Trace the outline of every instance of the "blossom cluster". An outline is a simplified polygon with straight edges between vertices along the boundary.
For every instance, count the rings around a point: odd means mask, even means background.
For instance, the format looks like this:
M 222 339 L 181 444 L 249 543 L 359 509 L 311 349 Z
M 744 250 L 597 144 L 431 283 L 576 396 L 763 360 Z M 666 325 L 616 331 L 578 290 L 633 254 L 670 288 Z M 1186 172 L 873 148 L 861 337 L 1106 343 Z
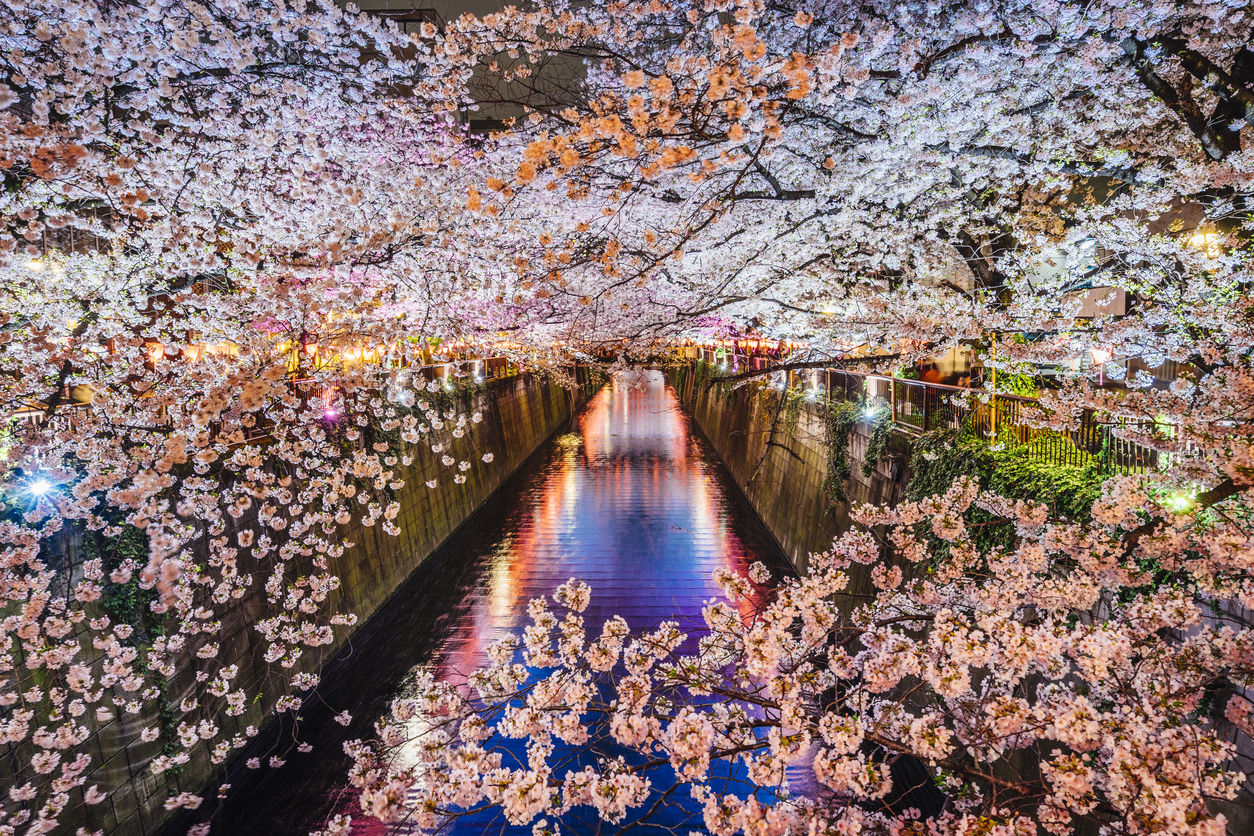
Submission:
M 946 774 L 950 827 L 1025 832 L 1021 812 L 1058 833 L 1087 816 L 1132 832 L 1211 832 L 1217 825 L 1200 800 L 1233 793 L 1228 747 L 1200 717 L 1200 693 L 1245 680 L 1246 628 L 1234 612 L 1253 601 L 1244 489 L 1254 484 L 1249 249 L 1250 4 L 1116 0 L 980 3 L 543 2 L 411 32 L 328 0 L 237 0 L 218 9 L 195 0 L 9 0 L 0 14 L 0 410 L 22 419 L 3 431 L 0 532 L 0 737 L 15 751 L 13 787 L 0 801 L 0 833 L 49 831 L 70 818 L 96 828 L 91 808 L 114 789 L 88 786 L 90 738 L 108 723 L 135 723 L 158 773 L 185 765 L 201 747 L 221 764 L 256 731 L 246 679 L 222 630 L 253 599 L 266 605 L 247 616 L 280 711 L 298 713 L 319 657 L 357 617 L 341 610 L 336 571 L 354 523 L 396 534 L 406 467 L 431 454 L 426 485 L 461 484 L 493 451 L 454 457 L 477 422 L 438 400 L 441 385 L 414 372 L 441 343 L 476 339 L 567 382 L 571 357 L 655 355 L 673 340 L 749 331 L 807 343 L 807 361 L 893 364 L 976 345 L 987 370 L 1057 369 L 1059 385 L 1028 420 L 1064 433 L 1086 412 L 1163 456 L 1159 483 L 1113 480 L 1087 522 L 984 495 L 969 482 L 923 504 L 863 513 L 887 538 L 854 531 L 745 623 L 738 607 L 712 601 L 701 637 L 669 624 L 635 637 L 616 619 L 585 635 L 586 589 L 569 584 L 515 644 L 500 644 L 468 694 L 424 685 L 426 695 L 379 730 L 385 744 L 411 737 L 418 721 L 438 728 L 413 768 L 395 771 L 363 744 L 356 776 L 375 815 L 430 820 L 485 799 L 515 821 L 552 821 L 576 805 L 620 821 L 656 791 L 638 763 L 613 759 L 561 776 L 547 771 L 553 744 L 586 745 L 591 727 L 692 783 L 710 830 L 917 828 L 863 803 L 892 796 L 884 753 L 911 754 Z M 804 758 L 832 798 L 763 800 L 710 791 L 709 771 L 734 758 L 765 788 Z M 966 513 L 973 505 L 1015 522 L 1015 547 L 986 553 L 974 547 Z M 871 567 L 872 602 L 838 608 L 849 562 Z M 1004 787 L 993 765 L 1041 749 L 1040 777 Z M 525 764 L 503 764 L 482 744 L 492 733 L 531 741 Z M 1125 312 L 1081 316 L 1091 288 L 1133 299 Z M 719 578 L 736 601 L 762 592 L 760 574 Z M 465 130 L 481 106 L 507 117 L 491 137 Z M 1249 703 L 1231 700 L 1223 717 L 1248 732 Z M 1125 365 L 1176 369 L 1169 386 Z M 170 808 L 195 808 L 196 795 L 173 793 Z M 524 664 L 559 673 L 532 682 Z
M 716 577 L 727 598 L 706 603 L 703 628 L 683 632 L 672 622 L 635 634 L 616 616 L 594 631 L 583 621 L 590 590 L 574 578 L 555 591 L 556 612 L 545 597 L 530 602 L 531 623 L 519 637 L 503 637 L 489 649 L 490 663 L 459 682 L 419 674 L 413 698 L 396 701 L 374 741 L 348 744 L 366 813 L 433 831 L 485 803 L 498 805 L 511 824 L 558 821 L 574 807 L 591 806 L 608 823 L 645 815 L 663 791 L 689 794 L 710 833 L 966 833 L 979 822 L 1006 834 L 1071 833 L 1088 821 L 1115 833 L 1223 834 L 1226 818 L 1208 809 L 1208 799 L 1235 799 L 1245 778 L 1233 765 L 1234 748 L 1210 715 L 1222 713 L 1244 734 L 1251 728 L 1251 702 L 1238 694 L 1216 709 L 1203 704 L 1218 682 L 1243 690 L 1254 684 L 1254 632 L 1231 605 L 1247 593 L 1249 567 L 1220 566 L 1204 554 L 1213 537 L 1250 542 L 1248 494 L 1181 515 L 1147 497 L 1145 480 L 1126 478 L 1110 482 L 1089 523 L 1052 520 L 1040 506 L 983 493 L 969 478 L 922 502 L 857 510 L 857 527 L 811 558 L 809 574 L 772 581 L 761 565 L 747 577 L 721 569 Z M 923 765 L 947 800 L 923 830 L 916 811 L 883 801 L 894 791 L 894 763 L 903 757 Z M 966 531 L 938 519 L 960 519 L 976 507 L 1015 527 L 1015 547 L 980 551 Z M 898 571 L 870 600 L 849 597 L 850 575 L 894 555 Z M 600 753 L 612 745 L 630 752 L 578 769 L 567 766 L 571 747 Z M 809 770 L 821 792 L 788 792 L 788 770 Z M 722 761 L 746 769 L 751 789 L 730 793 Z M 1150 534 L 1131 540 L 1138 513 L 1160 522 Z M 1174 571 L 1173 584 L 1150 583 L 1153 571 Z

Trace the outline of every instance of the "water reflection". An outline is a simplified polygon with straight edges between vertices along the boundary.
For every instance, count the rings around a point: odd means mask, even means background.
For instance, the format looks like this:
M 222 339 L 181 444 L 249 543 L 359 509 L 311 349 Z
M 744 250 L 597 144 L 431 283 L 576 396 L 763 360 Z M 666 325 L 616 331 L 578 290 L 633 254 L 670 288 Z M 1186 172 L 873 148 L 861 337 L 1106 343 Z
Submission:
M 618 613 L 637 631 L 670 617 L 699 624 L 702 602 L 720 594 L 709 577 L 721 565 L 743 571 L 752 561 L 763 560 L 782 569 L 783 559 L 704 441 L 691 434 L 689 421 L 659 372 L 650 372 L 638 388 L 612 384 L 595 396 L 578 417 L 577 431 L 552 440 L 430 560 L 366 626 L 325 677 L 321 691 L 326 704 L 306 709 L 300 738 L 321 741 L 312 754 L 296 755 L 281 770 L 242 774 L 214 832 L 306 835 L 335 811 L 354 815 L 356 835 L 382 832 L 362 818 L 355 796 L 345 779 L 347 760 L 339 749 L 344 738 L 369 736 L 373 722 L 396 695 L 404 693 L 417 667 L 434 666 L 442 675 L 458 677 L 485 663 L 485 647 L 506 632 L 522 630 L 527 600 L 545 594 L 570 577 L 579 577 L 593 586 L 593 601 L 586 614 L 590 635 L 598 634 L 602 620 Z M 331 721 L 332 714 L 347 706 L 356 718 L 347 731 Z M 485 833 L 485 821 L 463 822 L 454 832 Z

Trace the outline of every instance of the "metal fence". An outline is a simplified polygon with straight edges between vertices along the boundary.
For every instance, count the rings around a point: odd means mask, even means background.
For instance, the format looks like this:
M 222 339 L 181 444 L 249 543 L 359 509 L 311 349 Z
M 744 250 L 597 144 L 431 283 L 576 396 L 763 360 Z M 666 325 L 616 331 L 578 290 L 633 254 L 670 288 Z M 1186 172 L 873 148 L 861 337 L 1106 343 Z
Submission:
M 866 402 L 869 407 L 888 409 L 895 429 L 913 435 L 940 430 L 968 430 L 975 436 L 993 442 L 1001 439 L 1027 446 L 1030 457 L 1050 464 L 1081 467 L 1096 466 L 1106 474 L 1148 473 L 1167 465 L 1166 454 L 1122 436 L 1131 435 L 1170 440 L 1173 428 L 1152 422 L 1099 421 L 1095 412 L 1086 409 L 1072 428 L 1057 431 L 1036 426 L 1048 416 L 1038 399 L 1011 395 L 993 395 L 984 390 L 831 369 L 779 371 L 771 376 L 776 384 L 813 389 L 830 402 Z M 768 370 L 769 362 L 762 357 L 735 358 L 734 364 L 743 370 Z M 697 358 L 707 362 L 726 362 L 726 356 L 717 356 L 712 349 L 701 348 Z
M 469 376 L 477 382 L 511 375 L 508 358 L 502 357 L 491 357 L 475 360 L 451 361 L 420 366 L 415 368 L 416 372 L 429 381 L 438 380 L 445 380 L 452 376 Z
M 973 435 L 991 442 L 1002 440 L 1027 446 L 1030 457 L 1052 464 L 1078 467 L 1095 466 L 1105 473 L 1147 473 L 1167 464 L 1159 451 L 1120 436 L 1129 433 L 1170 438 L 1171 428 L 1148 422 L 1101 422 L 1094 411 L 1085 409 L 1071 429 L 1057 430 L 1040 427 L 1048 415 L 1037 399 L 1011 395 L 992 395 L 986 391 L 876 375 L 864 375 L 836 370 L 825 370 L 829 400 L 857 400 L 864 391 L 870 404 L 888 408 L 895 427 L 910 434 L 967 428 Z

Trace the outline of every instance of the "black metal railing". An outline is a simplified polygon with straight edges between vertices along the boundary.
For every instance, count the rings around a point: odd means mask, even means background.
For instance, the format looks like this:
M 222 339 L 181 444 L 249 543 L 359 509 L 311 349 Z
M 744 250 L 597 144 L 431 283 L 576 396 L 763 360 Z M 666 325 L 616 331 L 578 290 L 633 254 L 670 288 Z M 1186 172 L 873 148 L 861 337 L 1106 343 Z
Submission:
M 1094 466 L 1109 474 L 1145 473 L 1161 469 L 1167 464 L 1167 454 L 1124 436 L 1171 440 L 1174 429 L 1160 422 L 1119 419 L 1102 421 L 1093 410 L 1086 410 L 1063 430 L 1042 427 L 1049 415 L 1037 398 L 992 393 L 985 390 L 827 368 L 823 369 L 778 371 L 771 375 L 775 385 L 810 389 L 829 402 L 864 402 L 872 409 L 887 409 L 896 430 L 914 435 L 941 430 L 966 430 L 990 443 L 1007 442 L 1027 446 L 1031 457 L 1050 464 L 1080 467 Z M 722 363 L 729 369 L 768 371 L 773 361 L 760 357 L 731 357 L 708 348 L 697 348 L 697 359 L 710 363 Z

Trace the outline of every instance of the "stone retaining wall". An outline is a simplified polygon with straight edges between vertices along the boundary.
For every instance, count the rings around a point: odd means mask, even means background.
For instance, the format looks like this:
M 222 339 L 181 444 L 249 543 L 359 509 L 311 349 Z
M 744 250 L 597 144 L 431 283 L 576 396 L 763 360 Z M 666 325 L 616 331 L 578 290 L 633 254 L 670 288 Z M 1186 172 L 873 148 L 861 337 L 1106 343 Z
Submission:
M 776 410 L 776 399 L 755 396 L 756 387 L 750 384 L 723 395 L 716 389 L 697 387 L 694 365 L 671 371 L 668 377 L 697 424 L 796 569 L 804 574 L 810 553 L 827 550 L 835 536 L 849 527 L 848 509 L 851 503 L 895 504 L 901 498 L 909 476 L 908 462 L 900 455 L 879 461 L 870 477 L 862 473 L 871 429 L 865 424 L 856 425 L 848 438 L 851 475 L 844 486 L 847 502 L 834 502 L 823 488 L 829 469 L 824 406 L 804 401 L 794 423 L 785 410 Z
M 835 536 L 849 527 L 849 503 L 894 504 L 902 499 L 911 472 L 899 452 L 878 463 L 870 478 L 861 472 L 871 431 L 866 424 L 858 424 L 849 436 L 851 475 L 844 487 L 848 502 L 832 502 L 822 487 L 827 475 L 827 444 L 823 407 L 805 402 L 794 426 L 782 410 L 777 417 L 770 401 L 753 395 L 754 388 L 746 386 L 723 398 L 714 389 L 698 390 L 694 365 L 669 371 L 668 379 L 680 394 L 684 405 L 797 570 L 804 573 L 810 552 L 826 550 Z M 1209 807 L 1229 817 L 1228 834 L 1254 833 L 1254 809 L 1244 804 L 1212 800 Z M 1254 744 L 1221 716 L 1216 721 L 1220 736 L 1238 747 L 1237 767 L 1243 767 L 1254 759 Z M 866 595 L 876 592 L 864 567 L 850 566 L 850 592 Z M 1238 623 L 1249 623 L 1250 611 L 1235 607 L 1230 613 Z M 1226 704 L 1227 691 L 1223 692 L 1220 705 Z
M 456 485 L 427 445 L 415 451 L 413 465 L 399 470 L 406 484 L 400 491 L 399 537 L 388 536 L 379 526 L 365 527 L 356 522 L 344 530 L 344 540 L 355 544 L 330 563 L 330 571 L 341 579 L 342 586 L 332 594 L 329 611 L 357 613 L 360 625 L 553 433 L 565 427 L 590 391 L 571 392 L 546 379 L 523 375 L 490 381 L 473 396 L 472 408 L 483 413 L 484 421 L 453 444 L 447 454 L 473 462 L 464 484 Z M 220 767 L 211 763 L 204 748 L 176 774 L 155 775 L 149 764 L 161 752 L 162 740 L 145 743 L 138 737 L 143 727 L 155 725 L 159 719 L 149 713 L 116 717 L 91 739 L 93 768 L 86 783 L 111 791 L 109 798 L 96 807 L 83 806 L 79 789 L 61 819 L 69 824 L 68 834 L 80 826 L 118 836 L 145 836 L 158 832 L 169 815 L 163 805 L 168 797 L 179 792 L 198 792 Z M 303 655 L 297 668 L 284 669 L 264 660 L 265 641 L 254 625 L 275 613 L 264 592 L 266 568 L 259 565 L 249 593 L 222 615 L 220 631 L 212 638 L 221 643 L 223 663 L 240 666 L 235 685 L 250 695 L 263 694 L 242 716 L 227 719 L 227 737 L 264 723 L 278 697 L 287 692 L 292 675 L 303 670 L 315 672 L 352 636 L 352 628 L 337 627 L 334 644 Z M 165 703 L 172 706 L 200 692 L 192 665 L 180 669 L 168 684 Z M 429 490 L 423 482 L 440 475 L 440 487 Z M 493 452 L 494 460 L 489 466 L 480 459 L 484 452 Z

